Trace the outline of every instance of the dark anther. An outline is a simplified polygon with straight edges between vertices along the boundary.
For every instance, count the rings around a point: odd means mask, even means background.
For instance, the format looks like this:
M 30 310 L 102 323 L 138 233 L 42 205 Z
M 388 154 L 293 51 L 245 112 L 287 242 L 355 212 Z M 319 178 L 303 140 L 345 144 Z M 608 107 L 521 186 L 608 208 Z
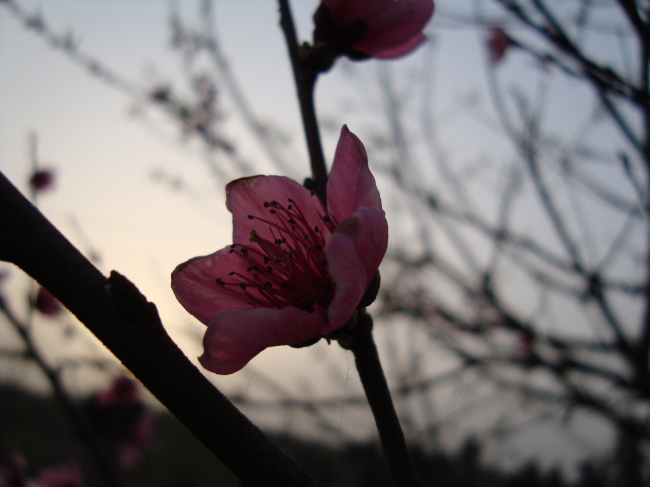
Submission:
M 242 255 L 247 256 L 248 252 L 248 249 L 246 248 L 242 248 L 241 251 Z
M 234 249 L 235 248 L 237 244 L 234 244 L 234 243 L 229 246 Z
M 287 208 L 288 210 L 292 210 L 293 206 L 292 204 L 289 204 Z
M 221 278 L 217 278 L 216 281 L 217 284 L 224 287 L 225 283 Z
M 243 283 L 241 283 L 240 286 L 241 289 L 244 290 L 247 288 L 247 284 Z
M 274 243 L 277 245 L 280 245 L 282 243 L 281 239 L 276 239 Z
M 264 207 L 267 208 L 271 205 L 270 204 L 269 202 L 264 202 Z
M 294 203 L 294 200 L 290 198 L 288 198 L 289 203 Z
M 271 273 L 273 270 L 274 269 L 270 266 L 267 266 L 266 269 L 265 269 L 267 273 Z
M 270 260 L 270 258 L 266 256 L 262 259 L 264 260 L 264 264 L 268 264 L 268 263 Z
M 231 276 L 235 274 L 234 270 L 233 272 L 232 270 L 230 273 L 229 271 L 229 276 Z
M 284 243 L 286 242 L 286 238 L 282 238 L 281 242 Z
M 289 258 L 292 258 L 292 254 L 293 255 L 291 251 L 290 250 L 287 254 L 288 259 Z
M 248 215 L 248 219 L 253 220 L 254 218 L 254 216 L 250 215 Z
M 288 223 L 293 224 L 297 223 L 294 221 L 296 220 L 291 219 L 290 220 L 289 218 Z
M 278 205 L 277 201 L 273 200 L 274 201 L 271 201 L 270 205 L 274 207 L 277 207 Z
M 320 227 L 316 226 L 314 228 L 315 233 L 319 233 L 319 228 Z
M 276 211 L 272 209 L 270 211 L 271 214 L 276 214 Z
M 332 221 L 331 220 L 331 219 L 329 215 L 324 215 L 322 218 L 323 221 L 327 223 Z
M 232 248 L 229 252 L 230 254 L 236 251 L 233 249 Z

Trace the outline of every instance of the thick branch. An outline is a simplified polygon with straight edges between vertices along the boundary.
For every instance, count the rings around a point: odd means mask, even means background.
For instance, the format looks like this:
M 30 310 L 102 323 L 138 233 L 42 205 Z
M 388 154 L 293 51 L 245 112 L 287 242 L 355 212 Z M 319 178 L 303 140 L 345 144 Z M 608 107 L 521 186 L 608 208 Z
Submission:
M 250 486 L 267 485 L 305 486 L 313 484 L 303 472 L 274 445 L 213 386 L 183 354 L 165 331 L 154 304 L 148 302 L 128 280 L 114 271 L 108 280 L 56 229 L 0 172 L 0 259 L 16 264 L 50 291 L 115 354 L 118 359 L 227 467 L 237 476 L 242 484 Z

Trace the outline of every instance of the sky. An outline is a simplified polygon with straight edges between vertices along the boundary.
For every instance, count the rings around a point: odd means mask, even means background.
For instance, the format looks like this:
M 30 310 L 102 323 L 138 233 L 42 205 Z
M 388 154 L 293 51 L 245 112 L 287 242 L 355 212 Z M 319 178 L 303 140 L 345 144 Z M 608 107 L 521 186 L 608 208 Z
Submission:
M 245 175 L 217 155 L 217 164 L 224 163 L 224 180 L 217 180 L 208 167 L 201 145 L 153 107 L 141 102 L 144 91 L 167 81 L 183 90 L 185 63 L 170 47 L 169 14 L 173 2 L 112 0 L 28 0 L 17 2 L 25 11 L 39 13 L 53 30 L 62 34 L 71 33 L 80 51 L 95 59 L 126 80 L 135 91 L 127 93 L 97 78 L 34 32 L 25 28 L 6 7 L 0 9 L 0 170 L 25 192 L 30 171 L 30 141 L 35 133 L 39 163 L 56 171 L 56 187 L 39 198 L 39 208 L 83 252 L 95 251 L 102 257 L 98 267 L 106 274 L 114 268 L 131 279 L 150 300 L 156 303 L 169 332 L 191 359 L 199 355 L 201 327 L 184 312 L 171 293 L 169 275 L 176 265 L 194 256 L 208 254 L 231 243 L 231 224 L 224 203 L 224 182 Z M 222 0 L 215 3 L 215 26 L 228 64 L 257 117 L 287 137 L 288 175 L 301 181 L 308 171 L 293 82 L 273 0 Z M 394 72 L 408 77 L 415 67 L 431 61 L 431 48 L 435 46 L 436 110 L 450 145 L 467 160 L 480 157 L 479 151 L 503 142 L 475 129 L 480 122 L 460 119 L 464 102 L 477 94 L 478 66 L 485 66 L 484 33 L 463 29 L 452 20 L 455 7 L 441 1 L 429 31 L 430 41 L 414 57 L 390 63 Z M 338 347 L 322 344 L 301 351 L 282 347 L 266 351 L 252 362 L 251 372 L 215 379 L 220 388 L 245 395 L 258 384 L 256 375 L 266 371 L 282 384 L 324 395 L 356 390 L 358 386 L 350 356 Z M 318 82 L 317 102 L 320 115 L 327 121 L 343 119 L 363 138 L 372 134 L 371 116 L 358 116 L 359 110 L 377 110 L 365 97 L 363 81 L 375 78 L 380 67 L 371 60 L 355 72 L 361 81 L 355 86 L 347 75 L 346 62 L 341 62 Z M 260 172 L 277 171 L 248 134 L 235 106 L 224 94 L 223 113 L 226 118 L 222 134 L 235 145 L 239 154 Z M 309 39 L 315 0 L 292 1 L 300 39 Z M 184 20 L 194 25 L 200 18 L 198 2 L 175 2 Z M 578 112 L 586 104 L 580 93 L 570 92 L 558 101 L 569 111 Z M 564 439 L 550 438 L 546 459 L 549 464 L 565 455 Z M 12 268 L 11 289 L 19 303 L 29 281 Z M 338 126 L 324 133 L 326 159 L 332 160 Z M 302 373 L 308 366 L 316 377 L 328 377 L 319 388 L 308 382 Z M 37 330 L 44 343 L 61 331 L 44 326 Z M 175 178 L 183 183 L 175 191 L 165 182 Z M 81 332 L 80 351 L 92 339 Z M 366 416 L 358 429 L 373 426 Z M 205 61 L 194 69 L 213 69 Z M 91 353 L 102 353 L 95 343 Z M 524 457 L 513 447 L 511 455 Z

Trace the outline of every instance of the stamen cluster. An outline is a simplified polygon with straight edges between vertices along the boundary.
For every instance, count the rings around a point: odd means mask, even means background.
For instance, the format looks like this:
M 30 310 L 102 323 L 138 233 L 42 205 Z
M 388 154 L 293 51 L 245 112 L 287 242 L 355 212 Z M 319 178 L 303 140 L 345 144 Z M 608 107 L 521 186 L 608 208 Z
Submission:
M 233 271 L 229 272 L 227 277 L 218 277 L 215 282 L 237 295 L 245 295 L 253 307 L 281 309 L 289 305 L 313 313 L 315 303 L 327 308 L 332 299 L 333 291 L 327 269 L 328 264 L 324 249 L 326 241 L 338 224 L 327 212 L 316 195 L 311 195 L 318 200 L 321 211 L 316 210 L 322 225 L 311 226 L 303 211 L 293 199 L 289 198 L 286 206 L 275 200 L 264 202 L 262 212 L 267 216 L 248 215 L 248 219 L 258 221 L 261 228 L 251 230 L 249 239 L 254 245 L 232 244 L 229 253 L 236 253 L 248 262 L 247 273 Z

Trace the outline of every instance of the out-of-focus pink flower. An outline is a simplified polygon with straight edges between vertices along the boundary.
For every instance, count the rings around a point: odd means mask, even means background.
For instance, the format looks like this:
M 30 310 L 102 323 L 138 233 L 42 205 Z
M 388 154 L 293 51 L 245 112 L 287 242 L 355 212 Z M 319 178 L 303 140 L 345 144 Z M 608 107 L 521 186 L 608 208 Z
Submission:
M 49 169 L 42 169 L 36 171 L 31 175 L 30 180 L 30 185 L 33 191 L 40 192 L 51 188 L 55 180 L 55 175 L 53 170 Z
M 422 31 L 433 15 L 434 9 L 434 0 L 323 0 L 314 15 L 314 43 L 325 42 L 335 51 L 355 59 L 362 59 L 367 57 L 386 58 L 395 58 L 409 53 L 419 46 L 426 38 Z
M 61 304 L 48 290 L 43 287 L 40 287 L 37 292 L 36 297 L 34 303 L 34 308 L 42 314 L 49 317 L 53 317 L 57 316 L 60 312 L 62 308 Z
M 192 259 L 178 266 L 172 274 L 172 290 L 186 310 L 208 326 L 204 339 L 204 353 L 199 359 L 204 368 L 219 374 L 230 374 L 239 370 L 266 347 L 301 344 L 325 336 L 342 327 L 354 314 L 375 275 L 387 249 L 388 227 L 375 180 L 369 169 L 365 148 L 358 138 L 343 126 L 327 187 L 327 210 L 317 195 L 289 178 L 276 176 L 257 176 L 232 181 L 226 187 L 226 204 L 233 216 L 233 244 L 213 254 Z
M 0 487 L 22 487 L 26 485 L 28 481 L 27 468 L 27 462 L 24 456 L 20 453 L 15 453 L 12 457 L 8 465 L 4 465 L 0 464 Z
M 504 57 L 508 49 L 512 44 L 511 40 L 502 28 L 495 26 L 491 26 L 488 32 L 488 50 L 491 63 L 495 64 L 501 61 Z
M 31 478 L 28 474 L 28 468 L 27 461 L 22 454 L 15 454 L 9 466 L 0 465 L 0 487 L 83 487 L 83 482 L 81 470 L 77 464 L 72 464 L 68 466 L 58 466 L 42 470 L 35 479 Z
M 118 376 L 113 381 L 108 388 L 100 392 L 95 395 L 95 402 L 100 405 L 104 406 L 121 405 L 130 405 L 135 403 L 138 401 L 140 393 L 135 381 L 125 376 Z
M 153 418 L 140 398 L 140 390 L 135 381 L 125 376 L 117 376 L 106 389 L 98 393 L 93 397 L 91 415 L 98 422 L 98 429 L 101 429 L 116 441 L 119 449 L 118 457 L 121 465 L 127 468 L 135 467 L 141 460 L 145 447 L 149 444 L 153 429 Z
M 154 428 L 152 414 L 143 409 L 138 416 L 135 423 L 132 428 L 127 439 L 121 446 L 119 456 L 120 462 L 124 467 L 131 468 L 137 465 L 142 459 L 144 449 L 149 445 Z
M 43 470 L 36 478 L 37 485 L 40 487 L 83 487 L 83 482 L 81 470 L 77 464 L 72 464 L 68 466 L 59 466 Z

